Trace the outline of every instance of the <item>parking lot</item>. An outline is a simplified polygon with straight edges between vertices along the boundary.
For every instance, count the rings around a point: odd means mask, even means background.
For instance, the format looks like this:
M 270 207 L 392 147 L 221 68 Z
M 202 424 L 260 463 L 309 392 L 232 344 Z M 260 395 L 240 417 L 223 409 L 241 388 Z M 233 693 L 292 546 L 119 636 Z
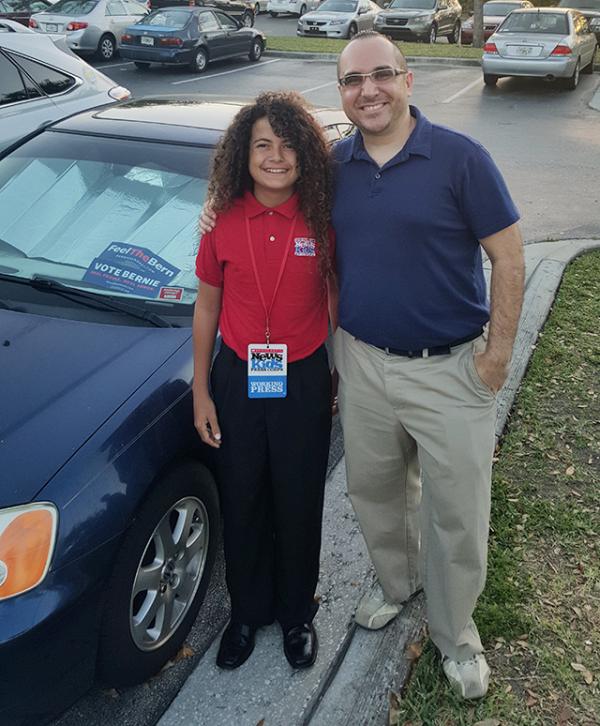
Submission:
M 556 84 L 530 79 L 502 79 L 496 88 L 485 88 L 479 66 L 427 62 L 420 60 L 411 64 L 415 75 L 413 101 L 431 120 L 472 135 L 489 149 L 505 175 L 523 216 L 523 229 L 527 241 L 549 238 L 590 236 L 598 229 L 594 208 L 598 204 L 597 165 L 600 150 L 599 117 L 588 105 L 600 82 L 600 75 L 583 76 L 576 91 L 568 91 Z M 139 72 L 132 63 L 95 64 L 138 97 L 158 94 L 199 95 L 207 99 L 250 99 L 264 89 L 295 89 L 315 105 L 340 107 L 333 62 L 275 57 L 267 54 L 257 65 L 238 60 L 212 64 L 204 74 L 196 75 L 183 68 L 153 66 L 149 72 Z M 257 25 L 267 22 L 261 15 Z M 272 23 L 291 21 L 276 19 Z

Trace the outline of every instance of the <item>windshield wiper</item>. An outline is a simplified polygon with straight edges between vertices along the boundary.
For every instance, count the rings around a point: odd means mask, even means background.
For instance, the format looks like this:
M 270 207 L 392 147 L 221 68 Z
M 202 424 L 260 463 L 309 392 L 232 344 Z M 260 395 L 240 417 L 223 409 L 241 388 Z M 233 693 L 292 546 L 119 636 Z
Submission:
M 0 273 L 0 279 L 27 285 L 39 291 L 52 293 L 96 309 L 104 309 L 124 313 L 130 316 L 147 322 L 157 327 L 178 327 L 157 314 L 152 312 L 142 310 L 138 307 L 130 303 L 106 299 L 96 294 L 74 288 L 52 279 L 38 276 L 31 278 L 24 278 Z

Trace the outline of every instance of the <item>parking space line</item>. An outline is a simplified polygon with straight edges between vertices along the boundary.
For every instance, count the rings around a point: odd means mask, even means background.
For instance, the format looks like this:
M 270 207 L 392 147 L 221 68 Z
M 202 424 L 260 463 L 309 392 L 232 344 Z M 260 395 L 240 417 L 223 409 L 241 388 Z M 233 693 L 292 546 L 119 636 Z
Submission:
M 116 67 L 121 66 L 132 65 L 133 61 L 126 62 L 122 62 L 105 65 L 100 66 L 96 66 L 97 70 L 101 71 L 106 68 Z
M 338 81 L 332 81 L 310 88 L 301 91 L 301 93 L 306 94 L 332 85 L 336 85 Z
M 466 93 L 473 88 L 478 85 L 482 84 L 482 78 L 478 78 L 472 82 L 462 89 L 448 98 L 443 100 L 441 103 L 449 103 Z
M 205 80 L 211 78 L 238 72 L 246 71 L 252 69 L 260 68 L 268 64 L 280 61 L 282 59 L 277 58 L 262 62 L 259 64 L 255 64 L 218 73 L 207 75 L 203 75 L 196 78 L 182 80 L 171 83 L 171 85 L 177 85 Z

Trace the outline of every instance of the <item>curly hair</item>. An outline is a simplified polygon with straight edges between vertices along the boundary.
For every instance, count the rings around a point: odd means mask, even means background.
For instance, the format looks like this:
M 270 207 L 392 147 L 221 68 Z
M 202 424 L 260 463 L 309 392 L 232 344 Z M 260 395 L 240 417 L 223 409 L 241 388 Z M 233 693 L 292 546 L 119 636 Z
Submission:
M 217 214 L 226 210 L 232 205 L 234 199 L 243 196 L 246 191 L 253 191 L 254 183 L 249 171 L 249 157 L 251 134 L 254 123 L 261 118 L 267 118 L 275 134 L 288 142 L 296 153 L 299 175 L 296 185 L 299 201 L 299 208 L 309 229 L 316 239 L 320 273 L 325 278 L 331 273 L 331 258 L 329 246 L 329 228 L 332 199 L 332 173 L 327 144 L 322 129 L 311 113 L 305 100 L 296 92 L 266 92 L 259 95 L 253 104 L 243 107 L 237 114 L 218 144 L 213 161 L 208 193 L 211 205 Z

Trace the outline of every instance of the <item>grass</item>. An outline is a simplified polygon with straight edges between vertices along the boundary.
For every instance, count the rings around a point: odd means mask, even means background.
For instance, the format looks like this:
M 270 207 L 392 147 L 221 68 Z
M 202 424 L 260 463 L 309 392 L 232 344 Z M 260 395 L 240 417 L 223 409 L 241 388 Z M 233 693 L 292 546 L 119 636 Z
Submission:
M 318 53 L 328 53 L 339 54 L 348 41 L 335 39 L 299 37 L 269 37 L 267 39 L 267 50 Z M 446 43 L 437 43 L 432 45 L 424 43 L 397 41 L 399 46 L 407 57 L 427 57 L 481 59 L 482 50 L 468 46 L 453 45 Z M 596 55 L 596 64 L 600 66 L 600 45 Z
M 475 614 L 493 673 L 489 696 L 480 703 L 463 703 L 451 693 L 440 674 L 438 657 L 431 643 L 426 644 L 392 722 L 400 726 L 469 726 L 482 722 L 487 726 L 598 726 L 600 707 L 600 510 L 598 494 L 600 475 L 600 252 L 591 253 L 573 262 L 567 270 L 550 317 L 543 330 L 519 392 L 494 468 L 492 518 L 488 582 Z

